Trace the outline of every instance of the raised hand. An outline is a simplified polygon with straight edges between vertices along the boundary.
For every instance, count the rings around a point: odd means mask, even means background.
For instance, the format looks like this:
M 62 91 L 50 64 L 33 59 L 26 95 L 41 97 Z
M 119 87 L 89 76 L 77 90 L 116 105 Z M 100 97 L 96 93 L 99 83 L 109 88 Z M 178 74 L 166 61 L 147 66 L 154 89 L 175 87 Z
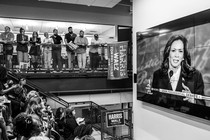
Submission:
M 191 103 L 195 103 L 195 99 L 192 97 L 187 97 L 182 100 L 187 101 Z M 183 83 L 182 84 L 182 85 L 184 89 L 183 91 L 182 89 L 182 92 L 191 93 L 190 89 Z

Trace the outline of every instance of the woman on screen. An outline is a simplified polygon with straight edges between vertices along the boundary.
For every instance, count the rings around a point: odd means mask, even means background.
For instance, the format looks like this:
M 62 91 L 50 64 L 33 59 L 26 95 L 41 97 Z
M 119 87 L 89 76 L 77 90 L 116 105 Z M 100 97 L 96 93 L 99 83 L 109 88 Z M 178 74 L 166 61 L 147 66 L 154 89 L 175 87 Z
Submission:
M 161 68 L 154 72 L 153 77 L 152 87 L 154 88 L 161 89 L 168 89 L 169 91 L 173 91 L 186 92 L 195 94 L 204 95 L 204 84 L 201 73 L 193 67 L 191 65 L 191 60 L 190 55 L 187 49 L 187 40 L 184 36 L 180 35 L 175 35 L 171 36 L 166 45 L 163 54 L 163 61 L 161 65 Z M 165 107 L 172 108 L 175 110 L 180 110 L 183 106 L 187 106 L 191 104 L 188 103 L 203 105 L 205 105 L 205 102 L 203 100 L 171 94 L 167 94 L 159 92 L 155 92 L 157 93 L 154 93 L 155 100 L 154 98 L 155 103 Z

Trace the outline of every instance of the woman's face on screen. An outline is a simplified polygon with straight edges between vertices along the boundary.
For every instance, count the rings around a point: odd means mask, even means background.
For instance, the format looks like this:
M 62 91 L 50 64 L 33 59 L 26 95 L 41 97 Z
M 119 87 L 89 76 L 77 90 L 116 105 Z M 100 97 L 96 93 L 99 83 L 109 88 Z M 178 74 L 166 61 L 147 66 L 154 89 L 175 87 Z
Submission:
M 184 53 L 184 45 L 182 41 L 181 40 L 178 40 L 174 41 L 171 45 L 169 56 L 169 68 L 178 68 L 180 66 L 183 59 Z

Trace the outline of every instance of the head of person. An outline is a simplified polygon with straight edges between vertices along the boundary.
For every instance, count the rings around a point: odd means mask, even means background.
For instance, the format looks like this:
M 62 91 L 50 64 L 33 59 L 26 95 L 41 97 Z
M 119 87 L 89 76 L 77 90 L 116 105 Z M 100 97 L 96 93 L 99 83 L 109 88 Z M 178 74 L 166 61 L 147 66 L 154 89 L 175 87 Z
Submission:
M 53 29 L 53 33 L 54 35 L 58 35 L 58 30 L 57 29 Z
M 48 32 L 44 32 L 44 35 L 47 39 L 49 36 Z
M 21 86 L 22 85 L 26 85 L 26 79 L 25 78 L 21 78 L 19 82 Z
M 77 124 L 80 125 L 85 124 L 85 119 L 80 117 L 79 116 L 76 120 Z
M 59 107 L 56 111 L 55 118 L 63 118 L 64 116 L 64 108 L 63 107 Z
M 178 69 L 180 66 L 183 72 L 184 71 L 186 72 L 192 70 L 191 65 L 191 61 L 190 54 L 187 49 L 187 39 L 182 35 L 175 35 L 171 36 L 166 44 L 163 54 L 163 60 L 161 68 L 164 73 L 166 73 L 171 69 Z
M 80 37 L 84 37 L 84 31 L 82 30 L 80 30 L 79 35 Z
M 27 97 L 26 97 L 29 102 L 30 98 L 39 96 L 39 93 L 35 90 L 31 90 L 27 95 Z
M 25 34 L 25 29 L 21 27 L 20 30 L 20 34 Z
M 34 31 L 33 30 L 32 36 L 36 38 L 38 37 L 38 32 Z
M 10 32 L 10 27 L 9 26 L 5 26 L 5 31 L 6 33 Z
M 44 108 L 42 99 L 40 98 L 42 97 L 36 96 L 35 97 L 31 97 L 28 102 L 28 107 L 27 105 L 26 113 L 31 114 L 35 114 L 39 116 L 43 115 L 42 114 L 42 109 Z
M 68 27 L 68 31 L 69 33 L 73 33 L 73 31 L 72 27 Z
M 94 34 L 94 39 L 97 40 L 98 40 L 99 37 L 98 34 Z
M 19 114 L 15 117 L 13 122 L 14 126 L 14 129 L 15 133 L 16 133 L 27 138 L 30 138 L 32 136 L 38 136 L 41 132 L 42 128 L 42 124 L 40 119 L 37 115 L 33 114 L 19 113 L 21 114 Z
M 66 117 L 74 117 L 76 114 L 75 108 L 74 107 L 70 107 L 66 109 Z

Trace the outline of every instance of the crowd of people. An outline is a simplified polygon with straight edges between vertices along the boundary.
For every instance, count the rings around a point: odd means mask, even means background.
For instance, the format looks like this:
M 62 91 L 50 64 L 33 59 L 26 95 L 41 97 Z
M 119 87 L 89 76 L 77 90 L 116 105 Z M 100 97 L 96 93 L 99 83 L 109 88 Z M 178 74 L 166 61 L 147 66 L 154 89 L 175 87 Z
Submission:
M 65 46 L 67 55 L 68 62 L 67 63 L 67 67 L 70 71 L 74 69 L 75 55 L 77 59 L 77 64 L 79 68 L 79 72 L 86 72 L 86 64 L 87 60 L 86 51 L 88 47 L 90 49 L 89 53 L 90 59 L 90 67 L 93 73 L 95 72 L 99 66 L 99 62 L 100 58 L 99 53 L 99 48 L 103 45 L 101 40 L 98 34 L 94 34 L 93 38 L 91 39 L 91 43 L 89 43 L 87 37 L 84 36 L 84 31 L 80 29 L 79 35 L 74 34 L 72 27 L 68 27 L 68 33 L 65 34 L 64 39 L 58 33 L 58 29 L 53 29 L 53 35 L 50 37 L 48 32 L 44 32 L 44 39 L 41 39 L 37 31 L 33 32 L 31 37 L 25 34 L 25 28 L 20 28 L 20 33 L 16 37 L 15 41 L 15 35 L 11 32 L 10 27 L 6 26 L 4 32 L 0 36 L 0 42 L 3 46 L 3 52 L 5 59 L 5 65 L 8 69 L 12 69 L 13 65 L 12 63 L 12 59 L 14 51 L 14 44 L 18 46 L 16 47 L 17 55 L 17 59 L 21 70 L 26 68 L 21 64 L 30 64 L 32 68 L 36 71 L 39 66 L 47 70 L 47 72 L 50 72 L 50 68 L 53 68 L 53 72 L 63 72 L 62 56 L 61 52 L 62 46 Z
M 91 136 L 93 129 L 91 124 L 83 118 L 76 118 L 75 115 L 76 113 L 74 107 L 59 107 L 53 112 L 51 108 L 47 103 L 47 97 L 43 96 L 36 90 L 27 91 L 26 84 L 26 79 L 23 78 L 19 79 L 19 82 L 15 82 L 7 77 L 7 70 L 4 66 L 0 66 L 0 139 L 3 140 L 15 139 L 18 140 L 94 140 L 95 138 Z

